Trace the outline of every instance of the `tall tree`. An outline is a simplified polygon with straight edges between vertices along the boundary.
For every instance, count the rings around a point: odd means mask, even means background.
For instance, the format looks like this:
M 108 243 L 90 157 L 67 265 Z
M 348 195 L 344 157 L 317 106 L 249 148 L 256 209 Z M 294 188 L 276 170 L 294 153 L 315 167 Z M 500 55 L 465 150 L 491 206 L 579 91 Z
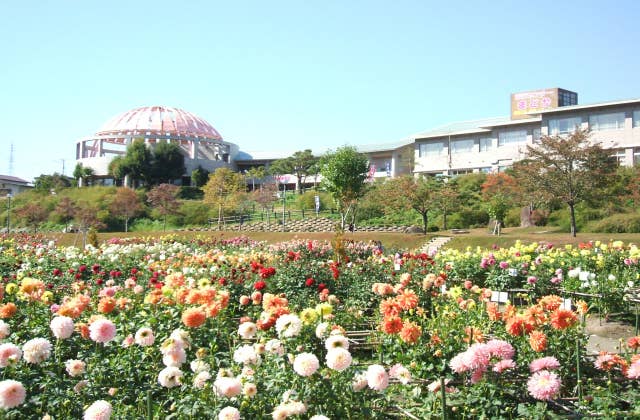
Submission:
M 274 161 L 270 166 L 270 173 L 276 175 L 293 174 L 296 178 L 296 190 L 300 195 L 302 192 L 302 184 L 304 183 L 307 176 L 314 174 L 315 166 L 319 159 L 312 155 L 312 152 L 309 148 L 302 151 L 296 151 L 292 156 Z
M 240 201 L 240 193 L 244 191 L 245 187 L 242 175 L 227 168 L 219 168 L 209 176 L 209 180 L 204 187 L 204 202 L 218 208 L 218 228 L 220 231 L 224 210 L 234 207 Z
M 600 143 L 590 141 L 588 130 L 577 130 L 569 136 L 542 136 L 538 145 L 527 146 L 527 158 L 514 166 L 515 173 L 520 183 L 529 185 L 529 190 L 538 189 L 561 200 L 569 207 L 571 223 L 571 234 L 575 237 L 577 232 L 575 212 L 575 207 L 577 203 L 600 195 L 615 172 L 617 164 L 614 158 L 610 156 L 609 152 L 603 149 Z
M 152 157 L 149 178 L 151 184 L 155 185 L 164 183 L 168 183 L 181 178 L 185 171 L 184 158 L 179 146 L 175 143 L 163 142 L 156 144 L 152 151 Z
M 200 188 L 204 186 L 208 180 L 210 172 L 198 165 L 198 168 L 194 169 L 191 174 L 191 185 Z
M 323 177 L 322 184 L 326 190 L 331 194 L 338 208 L 341 218 L 341 229 L 344 230 L 345 224 L 348 216 L 353 216 L 356 208 L 358 199 L 365 193 L 365 181 L 367 178 L 369 168 L 369 164 L 366 156 L 357 152 L 355 148 L 347 146 L 338 149 L 334 152 L 327 153 L 321 160 L 321 173 Z
M 254 201 L 260 205 L 262 210 L 266 215 L 267 220 L 267 224 L 270 225 L 270 218 L 273 208 L 275 201 L 277 201 L 277 194 L 278 188 L 275 182 L 269 182 L 261 185 L 259 189 L 252 192 L 252 196 Z
M 110 211 L 116 216 L 124 218 L 125 232 L 128 232 L 128 228 L 129 220 L 139 214 L 142 210 L 142 205 L 135 191 L 126 187 L 119 187 L 116 192 L 113 200 L 110 206 Z
M 246 171 L 246 175 L 251 179 L 252 185 L 251 191 L 255 191 L 255 181 L 258 180 L 262 180 L 266 175 L 266 171 L 264 166 L 255 166 L 250 168 L 250 169 Z
M 488 174 L 485 181 L 482 185 L 482 197 L 490 217 L 495 220 L 495 226 L 494 233 L 500 234 L 508 210 L 516 204 L 520 195 L 518 184 L 515 178 L 503 172 L 492 174 Z
M 37 230 L 38 226 L 48 218 L 48 212 L 43 206 L 36 202 L 29 202 L 24 205 L 16 209 L 15 212 L 16 216 L 24 221 L 28 225 L 32 226 L 34 230 L 34 234 Z
M 163 183 L 151 189 L 147 194 L 147 199 L 154 208 L 163 218 L 163 231 L 166 231 L 166 224 L 167 216 L 171 214 L 177 214 L 180 204 L 177 198 L 179 193 L 179 187 L 171 184 Z
M 447 220 L 448 216 L 452 209 L 457 208 L 460 202 L 460 194 L 458 190 L 458 185 L 455 180 L 441 179 L 436 181 L 436 187 L 433 192 L 433 202 L 434 208 L 438 209 L 442 215 L 442 230 L 448 230 Z
M 437 182 L 432 177 L 421 177 L 415 178 L 411 176 L 403 176 L 389 179 L 385 183 L 380 186 L 380 191 L 385 199 L 386 204 L 385 209 L 398 210 L 412 210 L 418 213 L 422 217 L 424 233 L 426 234 L 428 226 L 428 215 L 435 205 L 434 194 L 437 188 Z
M 60 216 L 61 221 L 65 224 L 65 231 L 68 231 L 69 223 L 74 217 L 77 209 L 75 204 L 73 200 L 69 197 L 66 196 L 61 198 L 58 202 L 55 209 L 55 213 Z
M 76 186 L 81 187 L 85 185 L 89 185 L 95 175 L 94 169 L 90 167 L 84 167 L 81 163 L 77 163 L 74 169 L 73 176 L 76 181 Z
M 143 182 L 149 183 L 151 179 L 152 153 L 142 139 L 136 139 L 129 145 L 127 147 L 125 155 L 120 163 L 120 170 L 123 175 L 131 177 L 132 186 L 134 186 L 138 183 Z
M 83 249 L 87 243 L 87 236 L 90 230 L 93 229 L 98 230 L 104 228 L 105 224 L 99 219 L 98 214 L 100 211 L 99 207 L 95 204 L 91 204 L 85 201 L 79 201 L 77 204 L 77 209 L 74 218 L 79 228 L 79 230 L 82 234 L 83 244 Z

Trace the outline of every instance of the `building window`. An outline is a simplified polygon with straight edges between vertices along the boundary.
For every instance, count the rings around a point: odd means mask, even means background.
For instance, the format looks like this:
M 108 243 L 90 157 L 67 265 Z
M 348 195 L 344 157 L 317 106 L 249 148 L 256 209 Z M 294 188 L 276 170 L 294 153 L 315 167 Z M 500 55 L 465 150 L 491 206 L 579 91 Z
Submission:
M 456 169 L 458 170 L 453 170 L 451 171 L 451 175 L 454 176 L 463 175 L 473 173 L 473 170 L 471 169 Z
M 621 166 L 625 164 L 626 158 L 625 160 L 626 155 L 626 151 L 623 149 L 619 149 L 621 150 L 617 150 L 613 151 L 612 156 L 616 159 L 617 163 Z
M 433 142 L 429 143 L 423 143 L 419 144 L 419 157 L 434 156 L 438 156 L 446 154 L 444 142 Z
M 475 151 L 475 143 L 474 139 L 460 139 L 451 141 L 451 154 L 458 153 L 466 153 Z
M 526 142 L 527 138 L 527 130 L 513 130 L 511 131 L 506 131 L 498 133 L 498 147 L 510 144 L 522 143 Z
M 600 130 L 615 129 L 623 129 L 625 120 L 625 112 L 615 112 L 617 113 L 595 114 L 589 116 L 589 125 L 590 129 L 596 131 Z
M 480 152 L 484 152 L 489 151 L 493 148 L 493 139 L 491 138 L 480 138 L 479 141 Z
M 640 110 L 635 110 L 637 111 L 633 111 L 633 127 L 640 127 Z
M 636 165 L 640 165 L 640 148 L 635 148 L 633 151 L 633 162 L 634 166 Z
M 538 143 L 540 142 L 541 134 L 541 128 L 534 128 L 532 132 L 532 137 L 533 143 Z
M 581 127 L 582 121 L 582 117 L 569 117 L 565 118 L 551 119 L 548 121 L 549 135 L 557 135 L 562 134 L 573 133 L 576 129 Z

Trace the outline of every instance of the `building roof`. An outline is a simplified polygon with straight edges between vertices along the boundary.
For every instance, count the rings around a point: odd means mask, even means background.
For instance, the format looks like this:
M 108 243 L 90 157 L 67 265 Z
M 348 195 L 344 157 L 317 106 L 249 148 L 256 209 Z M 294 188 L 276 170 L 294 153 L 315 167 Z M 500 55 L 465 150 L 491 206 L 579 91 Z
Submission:
M 23 184 L 25 185 L 29 183 L 29 182 L 21 178 L 7 175 L 0 175 L 0 181 L 5 182 L 16 184 Z
M 138 135 L 155 134 L 199 137 L 222 140 L 222 136 L 205 120 L 191 113 L 178 108 L 159 106 L 147 106 L 133 109 L 118 115 L 109 120 L 96 132 L 96 136 Z

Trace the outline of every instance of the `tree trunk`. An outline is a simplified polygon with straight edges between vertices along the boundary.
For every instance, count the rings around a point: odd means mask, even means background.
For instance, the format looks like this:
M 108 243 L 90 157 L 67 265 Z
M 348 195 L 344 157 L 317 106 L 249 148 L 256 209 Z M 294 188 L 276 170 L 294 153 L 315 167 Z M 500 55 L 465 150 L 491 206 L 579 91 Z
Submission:
M 128 232 L 128 222 L 129 218 L 127 217 L 125 217 L 125 232 Z
M 443 230 L 447 231 L 447 213 L 445 210 L 443 213 Z
M 427 234 L 428 220 L 428 213 L 426 212 L 424 213 L 422 213 L 423 224 L 424 228 L 424 232 L 425 236 Z
M 577 229 L 576 224 L 575 211 L 575 207 L 574 209 L 575 204 L 571 202 L 572 203 L 568 203 L 570 211 L 571 227 L 571 235 L 576 238 Z

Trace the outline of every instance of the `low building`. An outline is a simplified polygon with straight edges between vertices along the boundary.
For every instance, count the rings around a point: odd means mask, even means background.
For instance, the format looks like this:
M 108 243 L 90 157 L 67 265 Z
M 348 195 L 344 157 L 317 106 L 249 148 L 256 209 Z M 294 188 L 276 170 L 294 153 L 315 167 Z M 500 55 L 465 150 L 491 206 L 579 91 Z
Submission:
M 5 197 L 9 194 L 13 196 L 27 190 L 28 190 L 34 187 L 27 181 L 23 179 L 17 177 L 5 175 L 0 175 L 0 198 Z

